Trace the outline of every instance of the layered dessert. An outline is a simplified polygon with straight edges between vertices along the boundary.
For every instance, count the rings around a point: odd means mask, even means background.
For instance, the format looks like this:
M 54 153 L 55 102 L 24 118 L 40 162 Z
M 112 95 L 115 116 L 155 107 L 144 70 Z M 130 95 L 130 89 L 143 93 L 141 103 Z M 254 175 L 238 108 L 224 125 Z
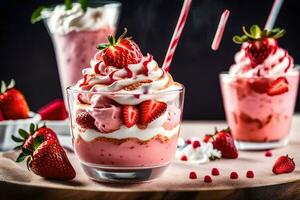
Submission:
M 143 56 L 137 44 L 130 38 L 125 38 L 126 31 L 117 39 L 111 36 L 108 37 L 109 43 L 97 46 L 99 50 L 91 60 L 90 67 L 83 70 L 83 78 L 73 87 L 68 90 L 70 108 L 71 112 L 73 141 L 75 151 L 81 162 L 89 166 L 95 166 L 102 167 L 106 166 L 115 167 L 123 167 L 144 168 L 166 166 L 175 154 L 180 127 L 182 111 L 183 97 L 183 86 L 173 80 L 171 75 L 158 66 L 152 55 Z
M 78 3 L 73 3 L 71 7 L 67 8 L 66 5 L 58 5 L 52 8 L 43 9 L 41 13 L 42 18 L 44 18 L 55 48 L 60 79 L 62 88 L 64 93 L 66 87 L 73 85 L 81 78 L 81 72 L 84 67 L 88 65 L 91 57 L 95 54 L 97 50 L 95 46 L 100 43 L 105 42 L 108 35 L 114 35 L 119 14 L 120 3 L 98 4 L 90 4 L 90 7 L 84 8 Z
M 221 74 L 220 78 L 226 116 L 234 138 L 238 141 L 263 143 L 274 142 L 279 142 L 287 138 L 289 132 L 297 94 L 299 77 L 299 72 L 294 67 L 293 58 L 289 55 L 288 51 L 277 45 L 277 39 L 283 36 L 285 31 L 277 28 L 269 31 L 265 30 L 261 30 L 258 26 L 253 25 L 248 33 L 244 27 L 244 36 L 234 36 L 234 42 L 241 44 L 241 50 L 235 54 L 235 63 L 230 67 L 229 74 Z

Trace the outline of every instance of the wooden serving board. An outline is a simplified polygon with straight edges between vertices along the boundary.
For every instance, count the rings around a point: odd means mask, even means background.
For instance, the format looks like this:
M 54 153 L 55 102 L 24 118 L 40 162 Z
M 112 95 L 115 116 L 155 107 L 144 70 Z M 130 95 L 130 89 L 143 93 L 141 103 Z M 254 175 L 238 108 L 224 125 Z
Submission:
M 235 199 L 300 199 L 300 194 L 298 190 L 300 187 L 300 141 L 297 136 L 300 131 L 300 116 L 295 116 L 293 126 L 291 132 L 291 143 L 287 146 L 273 151 L 273 157 L 265 157 L 264 151 L 241 151 L 238 159 L 223 159 L 203 164 L 191 164 L 184 162 L 174 160 L 163 176 L 158 179 L 151 182 L 139 184 L 108 184 L 94 182 L 86 177 L 77 160 L 72 152 L 68 152 L 70 160 L 75 168 L 77 175 L 73 181 L 67 182 L 46 180 L 37 176 L 27 171 L 24 165 L 17 165 L 12 161 L 16 156 L 16 152 L 4 152 L 0 154 L 0 199 L 28 199 L 34 196 L 40 199 L 53 199 L 57 200 L 62 199 L 104 199 L 108 200 L 129 199 Z M 197 136 L 201 137 L 201 134 L 212 132 L 215 126 L 223 128 L 227 125 L 223 122 L 201 121 L 196 121 L 192 122 L 184 122 L 181 135 L 186 138 L 193 136 Z M 294 158 L 296 165 L 296 170 L 292 173 L 288 174 L 276 175 L 272 174 L 272 166 L 278 156 L 288 154 Z M 212 167 L 217 167 L 220 171 L 220 175 L 215 177 L 212 175 L 213 183 L 204 183 L 203 179 L 205 175 L 210 175 Z M 247 170 L 253 170 L 256 175 L 253 179 L 246 178 L 246 174 Z M 192 180 L 188 177 L 190 171 L 196 171 L 198 175 L 198 179 Z M 239 179 L 235 180 L 231 180 L 229 176 L 232 171 L 236 171 L 239 175 Z

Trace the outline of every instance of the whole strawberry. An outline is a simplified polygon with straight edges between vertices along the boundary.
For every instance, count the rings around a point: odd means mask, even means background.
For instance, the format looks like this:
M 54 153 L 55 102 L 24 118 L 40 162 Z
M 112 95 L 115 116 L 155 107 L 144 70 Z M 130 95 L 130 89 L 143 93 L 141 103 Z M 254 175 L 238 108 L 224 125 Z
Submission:
M 29 108 L 26 100 L 23 94 L 18 90 L 14 88 L 15 84 L 15 80 L 11 80 L 11 81 L 8 85 L 3 81 L 1 81 L 0 100 L 0 109 L 5 120 L 9 120 L 22 119 L 29 118 Z
M 213 146 L 213 148 L 218 150 L 221 151 L 222 158 L 237 158 L 238 156 L 238 152 L 234 142 L 234 140 L 232 136 L 229 128 L 220 131 L 216 131 L 216 133 L 211 137 L 210 142 L 212 142 Z
M 233 37 L 233 41 L 238 44 L 241 44 L 245 42 L 248 42 L 246 46 L 242 47 L 245 48 L 246 56 L 250 58 L 252 67 L 255 67 L 260 64 L 263 63 L 266 58 L 270 55 L 275 53 L 278 47 L 277 43 L 277 39 L 281 37 L 287 32 L 283 29 L 276 28 L 269 31 L 270 30 L 261 30 L 259 26 L 257 25 L 252 25 L 250 29 L 250 32 L 247 31 L 245 27 L 243 27 L 243 29 L 244 35 L 240 36 L 237 36 L 237 35 Z
M 34 125 L 32 122 L 29 127 L 29 131 L 28 132 L 22 129 L 18 129 L 19 137 L 12 135 L 12 140 L 18 143 L 21 143 L 15 149 L 23 148 L 24 149 L 32 150 L 34 145 L 34 142 L 37 137 L 42 136 L 45 140 L 45 141 L 49 140 L 53 140 L 59 143 L 59 141 L 56 134 L 53 130 L 49 128 L 44 125 L 40 127 L 37 126 L 39 125 Z
M 102 51 L 102 57 L 104 62 L 106 66 L 114 66 L 118 68 L 125 68 L 130 64 L 135 64 L 141 62 L 142 58 L 142 54 L 137 44 L 130 38 L 124 38 L 127 32 L 127 30 L 125 27 L 124 33 L 116 40 L 113 36 L 109 36 L 108 39 L 109 43 L 101 44 L 96 48 Z
M 273 166 L 273 168 L 272 170 L 274 174 L 290 173 L 290 172 L 294 171 L 295 167 L 295 164 L 293 158 L 291 158 L 287 155 L 285 156 L 280 156 L 276 161 Z
M 76 175 L 76 173 L 69 160 L 68 159 L 67 155 L 64 150 L 59 144 L 58 140 L 45 137 L 42 133 L 41 135 L 36 135 L 36 137 L 32 137 L 32 143 L 31 148 L 22 148 L 22 151 L 15 162 L 21 162 L 27 159 L 27 167 L 32 170 L 35 174 L 49 179 L 64 180 L 69 180 L 73 179 Z

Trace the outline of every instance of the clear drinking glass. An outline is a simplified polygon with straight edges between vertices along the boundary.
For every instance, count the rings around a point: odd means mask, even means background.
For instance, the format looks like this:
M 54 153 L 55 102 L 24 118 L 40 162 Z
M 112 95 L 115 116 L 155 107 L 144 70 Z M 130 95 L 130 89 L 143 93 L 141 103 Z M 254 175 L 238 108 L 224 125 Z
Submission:
M 113 1 L 94 1 L 89 3 L 88 7 L 97 8 L 102 8 L 103 12 L 101 18 L 103 18 L 103 26 L 96 30 L 92 28 L 94 30 L 74 30 L 65 34 L 52 33 L 49 28 L 49 23 L 47 19 L 44 20 L 45 24 L 50 35 L 53 43 L 56 56 L 57 63 L 61 86 L 63 92 L 64 98 L 65 96 L 66 87 L 76 84 L 77 81 L 81 79 L 82 75 L 82 70 L 90 65 L 90 60 L 98 50 L 96 48 L 97 44 L 107 42 L 107 37 L 110 35 L 114 35 L 116 31 L 116 28 L 120 13 L 121 7 L 121 3 Z M 90 15 L 92 21 L 94 16 Z
M 280 77 L 270 77 L 266 78 L 262 77 L 248 78 L 239 77 L 225 73 L 220 74 L 220 80 L 224 106 L 227 120 L 233 136 L 239 149 L 252 150 L 258 150 L 275 148 L 283 146 L 288 143 L 288 137 L 294 110 L 297 95 L 299 80 L 299 70 L 294 70 L 293 72 L 283 76 L 288 82 L 288 91 L 282 94 L 271 96 L 268 95 L 265 90 L 269 87 L 270 83 Z
M 67 90 L 69 109 L 71 120 L 71 126 L 74 150 L 86 174 L 92 179 L 97 181 L 116 182 L 133 182 L 148 181 L 156 178 L 162 174 L 169 164 L 175 154 L 180 128 L 184 97 L 184 86 L 180 87 L 182 88 L 150 94 L 138 94 L 114 92 L 100 92 L 80 91 L 70 86 Z M 124 105 L 134 104 L 140 109 L 140 104 L 147 100 L 153 100 L 163 102 L 167 104 L 167 108 L 165 112 L 152 122 L 147 125 L 135 125 L 129 128 L 124 125 L 122 111 Z M 78 117 L 83 112 L 88 112 L 93 118 L 94 128 L 88 128 L 80 122 Z M 97 99 L 98 104 L 85 104 L 81 99 Z M 111 126 L 122 123 L 117 130 L 110 131 Z

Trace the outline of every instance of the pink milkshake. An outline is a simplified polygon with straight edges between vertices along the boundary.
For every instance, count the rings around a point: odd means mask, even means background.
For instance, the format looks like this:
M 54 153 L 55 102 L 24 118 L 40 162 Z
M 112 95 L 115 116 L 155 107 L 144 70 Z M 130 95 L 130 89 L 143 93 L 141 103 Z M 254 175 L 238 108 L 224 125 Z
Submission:
M 278 46 L 277 39 L 282 36 L 286 31 L 278 29 L 270 31 L 262 31 L 256 26 L 252 30 L 251 34 L 246 31 L 245 36 L 235 36 L 234 41 L 242 44 L 241 50 L 235 55 L 235 63 L 230 68 L 229 73 L 225 73 L 220 75 L 221 86 L 227 121 L 239 148 L 252 150 L 276 148 L 287 144 L 288 140 L 288 136 L 295 105 L 299 81 L 299 74 L 298 70 L 294 68 L 293 60 L 286 50 Z
M 86 173 L 90 178 L 100 181 L 128 182 L 147 181 L 158 177 L 166 168 L 175 154 L 181 121 L 184 93 L 184 89 L 182 85 L 174 81 L 169 73 L 160 68 L 151 55 L 143 56 L 138 46 L 129 38 L 124 38 L 126 32 L 118 39 L 109 36 L 109 43 L 98 45 L 99 50 L 91 60 L 91 67 L 83 70 L 83 79 L 79 80 L 77 84 L 67 90 L 71 117 L 71 124 L 74 149 Z
M 45 9 L 42 11 L 42 15 L 45 20 L 45 23 L 51 36 L 53 43 L 56 55 L 59 74 L 62 89 L 65 97 L 65 89 L 69 86 L 74 85 L 81 77 L 81 72 L 84 67 L 89 65 L 90 58 L 97 52 L 96 45 L 100 43 L 105 42 L 108 35 L 114 35 L 119 15 L 120 3 L 96 4 L 90 4 L 86 11 L 83 11 L 79 3 L 74 3 L 71 9 L 67 10 L 64 5 L 58 5 L 51 9 Z

